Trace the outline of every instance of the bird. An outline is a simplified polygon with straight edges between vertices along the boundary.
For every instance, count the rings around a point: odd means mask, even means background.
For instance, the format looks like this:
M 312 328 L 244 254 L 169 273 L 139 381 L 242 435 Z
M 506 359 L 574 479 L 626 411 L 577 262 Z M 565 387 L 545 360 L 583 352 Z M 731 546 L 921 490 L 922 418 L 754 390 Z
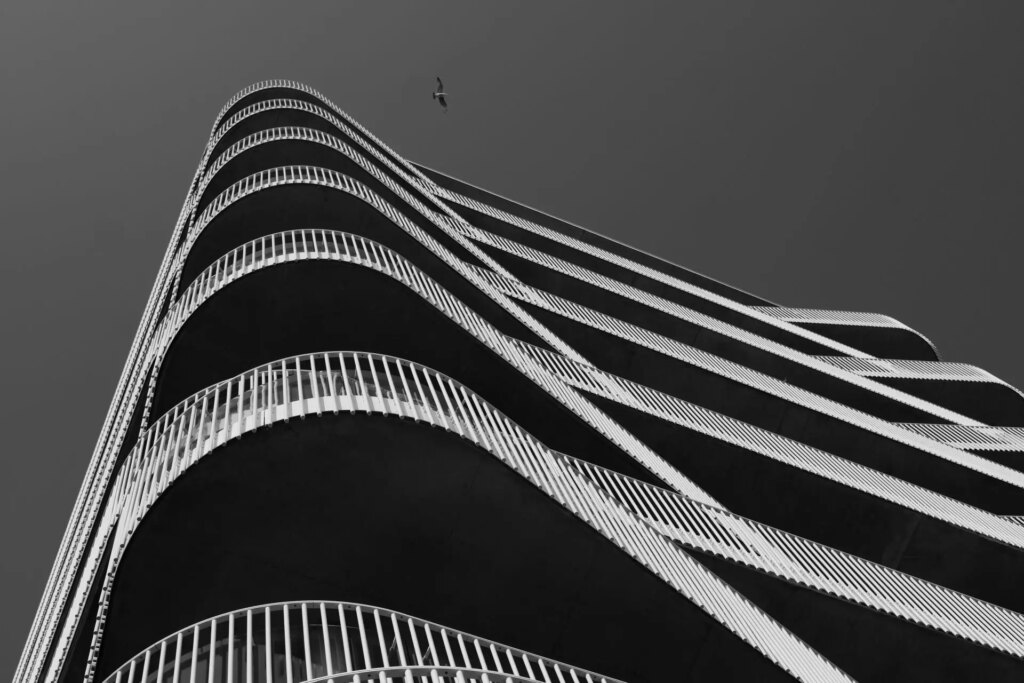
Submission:
M 437 83 L 437 88 L 432 94 L 432 98 L 438 101 L 442 107 L 443 111 L 446 113 L 447 109 L 446 94 L 440 77 L 436 77 Z

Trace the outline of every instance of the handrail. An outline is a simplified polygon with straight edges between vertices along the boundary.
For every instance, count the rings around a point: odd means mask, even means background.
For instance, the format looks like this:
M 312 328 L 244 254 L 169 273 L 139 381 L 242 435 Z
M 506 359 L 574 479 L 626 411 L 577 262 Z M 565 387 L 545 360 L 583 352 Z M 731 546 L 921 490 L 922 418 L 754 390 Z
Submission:
M 1024 451 L 1024 427 L 994 426 L 974 426 L 922 423 L 901 423 L 899 427 L 961 450 L 1004 451 Z
M 571 386 L 633 408 L 647 414 L 739 447 L 872 496 L 901 506 L 1015 548 L 1024 549 L 1024 530 L 1004 522 L 1000 516 L 885 473 L 673 396 L 594 368 L 574 363 L 569 359 L 515 339 L 515 344 L 547 370 Z
M 297 601 L 260 605 L 228 612 L 202 621 L 173 633 L 139 652 L 104 679 L 105 683 L 169 683 L 189 679 L 192 671 L 206 670 L 205 683 L 234 683 L 244 675 L 247 680 L 274 681 L 285 668 L 287 680 L 297 683 L 323 681 L 387 680 L 460 681 L 489 679 L 544 683 L 560 680 L 616 683 L 620 681 L 399 612 L 362 604 L 332 601 Z

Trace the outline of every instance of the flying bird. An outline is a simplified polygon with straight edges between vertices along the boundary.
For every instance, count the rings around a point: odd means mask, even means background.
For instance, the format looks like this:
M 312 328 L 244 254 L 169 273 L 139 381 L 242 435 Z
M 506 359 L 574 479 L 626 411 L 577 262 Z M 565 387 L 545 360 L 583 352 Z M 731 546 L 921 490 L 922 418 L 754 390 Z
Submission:
M 443 111 L 447 112 L 446 94 L 441 79 L 437 76 L 437 85 L 436 89 L 432 94 L 432 98 L 438 101 L 442 107 Z

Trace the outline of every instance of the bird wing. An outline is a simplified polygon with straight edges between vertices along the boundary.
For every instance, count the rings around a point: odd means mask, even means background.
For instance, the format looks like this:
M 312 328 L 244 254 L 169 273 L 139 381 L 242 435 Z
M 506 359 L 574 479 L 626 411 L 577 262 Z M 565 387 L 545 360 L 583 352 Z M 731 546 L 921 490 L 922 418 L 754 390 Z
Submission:
M 438 99 L 442 107 L 446 109 L 447 107 L 446 99 L 444 95 L 442 95 L 438 97 Z
M 436 92 L 443 92 L 443 84 L 440 78 L 436 76 L 437 84 L 437 88 Z

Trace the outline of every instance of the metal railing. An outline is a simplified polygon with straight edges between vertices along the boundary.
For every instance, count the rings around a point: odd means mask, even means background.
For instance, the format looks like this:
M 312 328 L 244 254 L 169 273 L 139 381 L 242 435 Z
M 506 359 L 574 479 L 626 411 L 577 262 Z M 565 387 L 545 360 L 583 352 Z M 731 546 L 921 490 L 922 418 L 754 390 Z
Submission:
M 121 498 L 114 547 L 123 549 L 151 506 L 174 481 L 207 454 L 250 431 L 296 417 L 343 412 L 381 413 L 424 422 L 450 431 L 480 446 L 544 491 L 691 599 L 694 567 L 680 554 L 670 551 L 649 534 L 739 562 L 783 579 L 1020 657 L 1024 655 L 1024 616 L 1006 609 L 650 485 L 547 448 L 465 386 L 440 373 L 408 361 L 375 354 L 340 352 L 297 356 L 257 367 L 189 397 L 157 422 L 133 453 L 117 490 Z M 743 630 L 712 606 L 710 613 L 735 632 Z M 117 556 L 108 573 L 108 585 L 116 574 Z
M 680 291 L 703 299 L 752 318 L 846 355 L 870 357 L 870 355 L 826 337 L 762 313 L 758 307 L 751 307 L 618 255 L 488 205 L 445 188 L 439 188 L 435 191 L 438 196 L 484 214 L 518 228 L 547 238 L 586 254 L 645 276 Z
M 649 293 L 632 286 L 478 228 L 460 228 L 470 238 L 554 271 L 613 293 L 676 318 L 699 326 L 879 395 L 943 419 L 962 421 L 968 419 L 948 409 L 903 391 L 873 381 L 870 377 L 903 376 L 895 373 L 897 367 L 910 376 L 923 376 L 923 372 L 930 372 L 938 378 L 945 378 L 944 372 L 952 379 L 968 374 L 967 366 L 937 362 L 893 361 L 864 358 L 810 355 L 732 324 Z M 970 376 L 987 381 L 1002 383 L 999 379 L 973 367 Z M 893 372 L 887 374 L 881 369 L 892 363 Z M 875 372 L 864 372 L 868 368 L 875 368 Z
M 567 384 L 611 399 L 853 488 L 1008 544 L 1024 547 L 1024 530 L 1009 525 L 1001 518 L 955 500 L 791 440 L 599 371 L 591 367 L 516 340 L 506 339 L 546 371 Z M 344 233 L 320 230 L 304 230 L 270 235 L 239 247 L 208 268 L 183 297 L 180 306 L 168 314 L 167 327 L 160 332 L 158 347 L 165 347 L 189 315 L 210 296 L 228 283 L 257 269 L 275 264 L 314 259 L 335 259 L 367 266 L 388 274 L 405 273 L 401 279 L 419 293 L 435 291 L 424 298 L 440 308 L 446 300 L 424 276 L 398 256 L 369 240 Z M 482 336 L 480 329 L 474 326 L 468 330 Z
M 935 441 L 916 431 L 904 429 L 898 424 L 889 422 L 757 371 L 596 311 L 554 295 L 529 287 L 514 279 L 505 278 L 476 267 L 478 273 L 511 297 L 528 302 L 559 315 L 723 377 L 901 443 L 1019 488 L 1024 488 L 1024 474 L 971 453 L 954 448 L 940 441 Z M 987 426 L 962 416 L 963 424 L 979 427 Z
M 831 356 L 816 356 L 822 361 L 848 372 L 864 377 L 881 377 L 981 382 L 1000 384 L 1019 394 L 1020 391 L 988 372 L 975 366 L 961 363 L 899 359 L 867 359 Z
M 442 217 L 437 217 L 470 239 L 505 251 L 677 317 L 837 378 L 917 409 L 935 414 L 941 419 L 966 420 L 964 416 L 907 393 L 873 381 L 868 378 L 885 376 L 943 379 L 973 379 L 1009 385 L 979 368 L 961 364 L 934 362 L 877 360 L 870 358 L 815 356 L 802 353 L 781 344 L 636 288 L 467 224 Z M 211 165 L 196 190 L 200 196 L 218 171 L 236 156 L 258 145 L 284 140 L 299 140 L 317 143 L 336 150 L 350 157 L 356 152 L 340 139 L 318 130 L 295 126 L 261 130 L 238 141 L 220 155 Z M 893 319 L 876 314 L 860 314 L 848 313 L 842 319 L 868 320 L 877 325 L 888 320 L 889 326 L 907 328 Z M 252 106 L 258 109 L 283 106 L 280 100 L 268 100 Z M 805 315 L 831 313 L 835 319 L 840 312 L 810 311 Z M 773 308 L 759 307 L 774 317 L 780 317 Z M 248 108 L 235 115 L 242 118 L 248 115 Z M 791 312 L 804 309 L 779 309 Z
M 115 529 L 111 542 L 113 551 L 100 597 L 97 625 L 90 648 L 89 679 L 101 641 L 110 594 L 124 549 L 152 506 L 174 481 L 208 454 L 248 432 L 297 417 L 343 412 L 379 413 L 420 421 L 457 434 L 492 454 L 649 569 L 677 591 L 780 666 L 803 680 L 845 679 L 836 668 L 676 546 L 674 541 L 612 500 L 590 481 L 577 475 L 576 460 L 549 450 L 468 388 L 442 374 L 408 361 L 370 353 L 332 352 L 296 356 L 260 366 L 194 394 L 156 421 L 143 437 L 120 472 L 104 522 Z
M 513 366 L 636 460 L 640 464 L 677 490 L 697 499 L 714 504 L 719 504 L 705 492 L 591 404 L 541 369 L 511 341 L 480 316 L 395 252 L 371 240 L 347 233 L 325 230 L 297 230 L 269 235 L 247 243 L 223 256 L 204 270 L 188 288 L 167 315 L 151 346 L 154 369 L 158 369 L 169 345 L 190 315 L 220 289 L 248 273 L 281 263 L 314 259 L 340 261 L 368 267 L 398 280 Z M 146 406 L 147 424 L 157 373 L 153 372 Z
M 302 683 L 316 681 L 395 681 L 423 683 L 497 683 L 506 681 L 546 683 L 618 683 L 614 679 L 394 611 L 358 604 L 329 601 L 305 601 L 254 606 L 206 619 L 157 642 L 131 658 L 105 679 L 105 683 L 233 683 L 244 680 L 248 683 Z
M 974 426 L 922 423 L 900 423 L 900 427 L 931 439 L 959 449 L 990 451 L 1024 451 L 1024 427 L 990 426 Z
M 348 183 L 361 184 L 338 172 L 313 166 L 287 166 L 256 173 L 234 184 L 218 195 L 191 223 L 186 241 L 179 254 L 173 292 L 176 297 L 181 269 L 194 241 L 216 215 L 236 201 L 256 191 L 282 184 L 317 184 L 344 190 Z M 377 205 L 385 205 L 384 213 L 417 240 L 548 343 L 562 352 L 582 360 L 575 351 L 510 300 L 483 283 L 464 267 L 463 263 L 426 232 L 388 204 L 378 199 Z M 430 209 L 387 174 L 373 165 L 361 152 L 337 138 L 335 148 L 394 193 L 415 211 L 493 270 L 511 276 L 504 269 L 469 240 L 450 228 L 446 222 L 438 220 L 438 208 Z M 284 100 L 274 106 L 303 110 L 320 116 L 351 138 L 356 135 L 343 122 L 323 109 L 298 100 Z M 262 102 L 238 111 L 218 134 L 223 136 L 238 121 L 264 110 Z M 416 182 L 373 148 L 368 149 L 376 154 L 376 158 L 411 186 L 417 187 Z M 445 205 L 427 192 L 424 197 L 459 220 Z M 208 145 L 203 161 L 204 167 L 216 143 Z
M 878 498 L 1017 548 L 1024 549 L 1024 530 L 1008 524 L 999 516 L 892 476 L 667 394 L 589 366 L 584 366 L 551 352 L 517 340 L 515 343 L 543 367 L 570 385 L 686 428 L 715 438 Z

